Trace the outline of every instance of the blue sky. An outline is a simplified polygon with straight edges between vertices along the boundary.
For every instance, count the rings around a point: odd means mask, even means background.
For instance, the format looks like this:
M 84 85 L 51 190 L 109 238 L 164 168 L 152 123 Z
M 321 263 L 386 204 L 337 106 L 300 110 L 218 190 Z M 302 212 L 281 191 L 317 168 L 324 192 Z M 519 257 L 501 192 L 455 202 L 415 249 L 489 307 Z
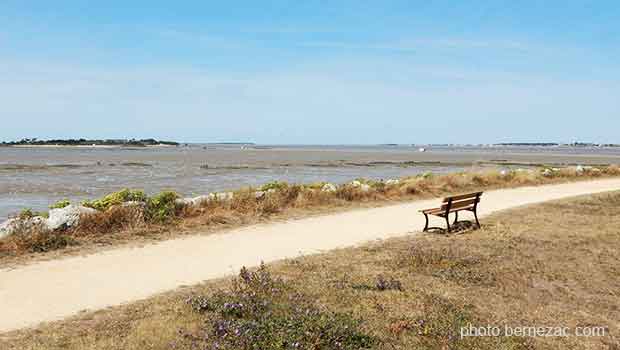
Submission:
M 0 92 L 1 139 L 92 137 L 114 138 L 151 137 L 191 142 L 248 141 L 260 143 L 349 144 L 403 143 L 481 143 L 519 141 L 571 141 L 620 142 L 620 4 L 616 1 L 204 1 L 4 1 L 0 3 Z

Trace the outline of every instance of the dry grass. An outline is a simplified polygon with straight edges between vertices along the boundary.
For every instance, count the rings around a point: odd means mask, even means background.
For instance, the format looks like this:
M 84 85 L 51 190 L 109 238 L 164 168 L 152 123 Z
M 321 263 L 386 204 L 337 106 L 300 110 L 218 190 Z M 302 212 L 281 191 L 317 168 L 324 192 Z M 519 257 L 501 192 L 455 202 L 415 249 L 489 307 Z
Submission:
M 371 348 L 382 349 L 620 349 L 620 278 L 620 192 L 547 203 L 503 212 L 486 218 L 482 229 L 451 236 L 432 234 L 412 236 L 290 260 L 267 266 L 274 278 L 281 278 L 286 287 L 302 295 L 323 313 L 349 315 L 350 319 L 361 321 L 359 332 L 375 342 Z M 234 285 L 237 281 L 223 280 L 211 282 L 128 305 L 78 316 L 66 321 L 52 323 L 35 329 L 15 332 L 0 337 L 0 349 L 170 349 L 173 342 L 177 349 L 193 349 L 193 343 L 209 350 L 217 338 L 212 325 L 225 317 L 215 312 L 197 312 L 185 301 L 190 297 L 204 297 L 211 302 L 222 296 L 236 298 Z M 607 334 L 601 337 L 516 337 L 460 338 L 459 331 L 470 324 L 477 326 L 495 325 L 500 326 L 606 326 Z M 264 336 L 282 333 L 277 326 Z M 296 306 L 293 298 L 283 309 Z M 247 347 L 225 347 L 226 343 L 219 339 L 223 349 Z M 266 322 L 273 316 L 265 314 Z
M 77 227 L 51 234 L 39 232 L 33 235 L 31 231 L 18 233 L 0 241 L 0 265 L 23 262 L 43 256 L 56 256 L 64 251 L 68 253 L 83 252 L 104 245 L 109 246 L 156 239 L 166 239 L 183 234 L 218 230 L 270 220 L 311 215 L 318 212 L 341 210 L 357 206 L 378 206 L 401 201 L 435 197 L 460 192 L 557 183 L 604 177 L 620 176 L 620 167 L 608 166 L 596 171 L 588 170 L 578 172 L 573 168 L 557 169 L 544 176 L 542 168 L 530 171 L 514 171 L 503 173 L 496 171 L 454 173 L 442 175 L 427 174 L 402 179 L 396 184 L 361 180 L 370 186 L 368 191 L 349 185 L 338 186 L 335 192 L 323 192 L 320 185 L 290 185 L 282 183 L 269 184 L 275 191 L 257 199 L 253 188 L 248 188 L 236 191 L 232 200 L 209 201 L 195 207 L 175 208 L 165 208 L 165 215 L 154 216 L 149 205 L 157 196 L 147 199 L 147 205 L 135 207 L 112 206 L 108 209 L 85 217 Z M 169 197 L 175 195 L 168 192 Z

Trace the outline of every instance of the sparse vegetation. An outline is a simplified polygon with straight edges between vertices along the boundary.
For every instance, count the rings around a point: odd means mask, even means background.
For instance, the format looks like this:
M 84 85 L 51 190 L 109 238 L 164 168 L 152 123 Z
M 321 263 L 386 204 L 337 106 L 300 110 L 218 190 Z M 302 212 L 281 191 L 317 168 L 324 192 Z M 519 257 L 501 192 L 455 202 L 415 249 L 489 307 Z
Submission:
M 176 192 L 170 191 L 164 191 L 146 200 L 147 204 L 146 209 L 147 217 L 150 221 L 158 223 L 163 223 L 167 222 L 175 217 L 176 208 L 175 201 L 179 196 Z
M 259 188 L 260 191 L 279 190 L 285 189 L 289 185 L 285 182 L 273 181 L 274 182 L 270 182 L 263 185 Z
M 618 313 L 620 281 L 617 277 L 620 271 L 620 192 L 553 202 L 501 212 L 486 218 L 482 229 L 449 236 L 430 234 L 408 236 L 267 265 L 255 270 L 243 270 L 237 278 L 214 281 L 106 310 L 78 315 L 71 319 L 0 335 L 0 347 L 4 349 L 70 350 L 145 349 L 171 350 L 218 349 L 400 349 L 453 349 L 457 350 L 508 349 L 617 349 L 620 318 Z M 588 325 L 605 327 L 606 335 L 590 337 L 460 337 L 461 327 L 530 325 L 575 327 Z
M 34 217 L 35 215 L 31 208 L 26 208 L 22 210 L 21 211 L 18 216 L 19 219 L 22 220 L 28 219 Z
M 71 204 L 69 200 L 67 199 L 63 199 L 49 206 L 50 209 L 59 209 L 64 208 L 70 205 Z
M 122 189 L 121 191 L 115 192 L 107 195 L 102 198 L 90 201 L 83 201 L 81 205 L 102 211 L 106 210 L 113 206 L 120 205 L 127 202 L 146 202 L 147 198 L 146 194 L 143 191 L 139 190 Z
M 620 168 L 615 166 L 597 168 L 581 167 L 561 168 L 543 168 L 527 170 L 497 170 L 481 172 L 466 172 L 437 175 L 423 174 L 398 180 L 382 181 L 358 179 L 353 182 L 334 187 L 329 191 L 323 190 L 325 183 L 305 185 L 274 182 L 261 186 L 262 195 L 258 196 L 253 188 L 247 188 L 198 202 L 194 205 L 179 205 L 174 201 L 180 197 L 170 190 L 149 197 L 143 191 L 124 189 L 95 200 L 82 202 L 85 206 L 97 209 L 97 213 L 83 216 L 78 225 L 62 232 L 72 238 L 74 246 L 87 247 L 94 243 L 112 243 L 138 239 L 168 237 L 181 231 L 178 227 L 191 230 L 216 229 L 223 226 L 228 227 L 249 224 L 268 219 L 274 216 L 300 215 L 321 210 L 330 210 L 358 205 L 379 205 L 390 202 L 435 197 L 463 192 L 521 186 L 558 183 L 604 177 L 620 176 Z M 49 251 L 10 242 L 15 238 L 10 236 L 0 241 L 0 257 L 18 258 L 25 253 L 33 251 Z M 27 211 L 22 215 L 46 215 Z M 67 201 L 61 201 L 52 207 L 66 205 Z
M 327 310 L 316 305 L 313 299 L 299 292 L 294 284 L 272 276 L 266 266 L 262 265 L 257 271 L 251 272 L 244 268 L 232 282 L 229 290 L 216 292 L 210 295 L 191 297 L 188 301 L 193 311 L 198 313 L 205 323 L 196 331 L 190 332 L 183 330 L 177 340 L 173 342 L 173 348 L 185 348 L 189 347 L 245 350 L 258 349 L 346 349 L 355 350 L 372 348 L 376 343 L 375 338 L 364 333 L 361 329 L 359 320 L 354 319 L 351 315 Z

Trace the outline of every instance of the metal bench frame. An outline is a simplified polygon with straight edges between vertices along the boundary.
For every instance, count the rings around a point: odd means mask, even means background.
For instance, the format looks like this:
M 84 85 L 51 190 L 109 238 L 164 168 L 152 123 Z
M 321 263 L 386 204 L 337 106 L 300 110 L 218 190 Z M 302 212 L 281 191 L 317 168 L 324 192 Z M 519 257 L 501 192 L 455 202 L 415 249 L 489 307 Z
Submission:
M 454 211 L 455 217 L 452 225 L 455 225 L 458 221 L 458 215 L 459 211 L 469 211 L 473 213 L 477 227 L 481 227 L 477 214 L 477 209 L 480 198 L 483 192 L 474 193 L 443 198 L 444 199 L 440 208 L 435 208 L 420 210 L 425 216 L 426 222 L 423 231 L 424 233 L 431 229 L 443 230 L 439 227 L 429 227 L 429 215 L 433 215 L 445 218 L 447 227 L 447 232 L 451 232 L 451 227 L 449 218 L 449 214 Z M 454 209 L 453 204 L 458 206 L 460 202 L 468 202 L 473 200 L 473 203 L 467 205 L 462 208 Z

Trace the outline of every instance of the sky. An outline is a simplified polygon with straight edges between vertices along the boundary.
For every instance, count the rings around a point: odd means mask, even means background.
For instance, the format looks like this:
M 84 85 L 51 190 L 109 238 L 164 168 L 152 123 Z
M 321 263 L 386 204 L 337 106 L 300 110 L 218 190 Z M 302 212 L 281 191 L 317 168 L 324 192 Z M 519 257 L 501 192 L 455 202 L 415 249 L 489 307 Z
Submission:
M 152 138 L 191 142 L 253 142 L 267 144 L 491 143 L 500 142 L 583 142 L 620 143 L 620 1 L 360 1 L 143 1 L 24 1 L 4 0 L 0 2 L 0 141 L 27 138 Z

